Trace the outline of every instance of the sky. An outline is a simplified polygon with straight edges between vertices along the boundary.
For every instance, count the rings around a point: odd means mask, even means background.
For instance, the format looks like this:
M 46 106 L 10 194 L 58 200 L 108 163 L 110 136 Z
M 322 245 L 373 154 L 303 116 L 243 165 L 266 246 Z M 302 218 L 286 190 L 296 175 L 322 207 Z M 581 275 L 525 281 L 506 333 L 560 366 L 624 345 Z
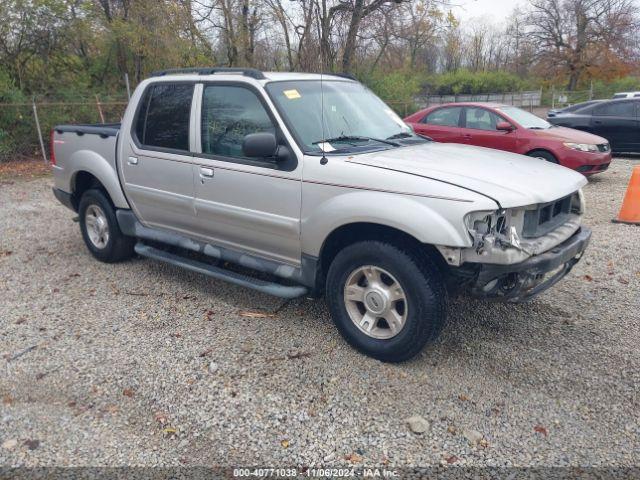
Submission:
M 502 23 L 511 14 L 513 10 L 520 2 L 519 0 L 453 0 L 451 3 L 456 6 L 452 9 L 455 14 L 465 20 L 476 18 L 487 18 L 493 23 Z

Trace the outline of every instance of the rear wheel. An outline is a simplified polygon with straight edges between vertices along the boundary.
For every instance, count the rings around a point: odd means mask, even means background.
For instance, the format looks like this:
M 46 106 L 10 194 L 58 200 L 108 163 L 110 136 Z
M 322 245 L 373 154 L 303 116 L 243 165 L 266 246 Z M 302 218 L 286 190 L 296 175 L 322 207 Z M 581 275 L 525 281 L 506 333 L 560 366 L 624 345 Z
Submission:
M 124 260 L 133 256 L 135 240 L 122 234 L 116 219 L 115 210 L 109 199 L 100 189 L 89 189 L 82 195 L 79 206 L 80 229 L 86 246 L 95 258 L 103 262 L 112 263 Z
M 396 362 L 407 360 L 419 353 L 427 342 L 436 338 L 445 322 L 446 314 L 446 290 L 439 272 L 428 259 L 392 244 L 376 241 L 365 241 L 346 247 L 334 258 L 327 275 L 327 298 L 333 320 L 343 337 L 354 347 L 366 354 L 383 361 Z
M 550 162 L 550 163 L 559 164 L 559 163 L 556 157 L 551 153 L 547 151 L 541 150 L 538 150 L 530 152 L 526 155 L 533 157 Z

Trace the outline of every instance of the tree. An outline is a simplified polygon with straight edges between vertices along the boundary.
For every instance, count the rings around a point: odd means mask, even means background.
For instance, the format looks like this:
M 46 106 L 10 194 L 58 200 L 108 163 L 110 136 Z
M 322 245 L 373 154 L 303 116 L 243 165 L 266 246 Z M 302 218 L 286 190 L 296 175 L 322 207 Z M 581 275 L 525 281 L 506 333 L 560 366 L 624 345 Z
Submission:
M 37 81 L 34 77 L 27 78 L 30 64 L 39 63 L 47 63 L 55 54 L 61 43 L 65 44 L 69 40 L 64 38 L 69 19 L 66 13 L 66 5 L 64 1 L 30 0 L 0 0 L 0 56 L 2 66 L 8 69 L 20 89 L 29 88 L 32 81 Z
M 445 72 L 452 72 L 456 71 L 460 68 L 462 59 L 462 46 L 460 24 L 450 10 L 445 20 L 442 53 L 442 67 Z
M 444 16 L 433 0 L 418 0 L 417 1 L 404 4 L 400 10 L 400 15 L 398 31 L 396 36 L 406 43 L 408 49 L 409 67 L 412 69 L 416 68 L 420 53 L 425 54 L 427 47 L 433 47 L 436 43 L 441 21 L 443 20 Z
M 567 86 L 568 90 L 575 90 L 587 70 L 602 63 L 603 59 L 616 61 L 624 63 L 629 51 L 630 42 L 637 27 L 637 11 L 633 0 L 532 0 L 530 10 L 527 15 L 528 33 L 538 60 L 543 68 L 565 75 L 568 79 Z

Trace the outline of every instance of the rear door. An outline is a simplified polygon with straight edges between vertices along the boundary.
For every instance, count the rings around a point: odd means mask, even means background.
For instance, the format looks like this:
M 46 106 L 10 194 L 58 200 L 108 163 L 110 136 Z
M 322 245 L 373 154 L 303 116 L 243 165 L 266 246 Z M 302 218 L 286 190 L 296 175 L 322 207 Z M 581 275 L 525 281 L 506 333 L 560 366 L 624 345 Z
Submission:
M 414 124 L 414 132 L 429 136 L 435 141 L 447 143 L 461 143 L 462 139 L 460 126 L 460 118 L 463 107 L 455 106 L 450 107 L 441 107 L 434 110 L 421 119 L 418 123 Z
M 498 123 L 508 121 L 494 112 L 482 107 L 465 107 L 463 114 L 463 127 L 462 132 L 463 142 L 466 144 L 515 152 L 517 149 L 517 134 L 515 129 L 511 131 L 503 131 L 495 129 Z
M 298 163 L 294 151 L 286 141 L 268 102 L 261 92 L 246 82 L 211 82 L 199 86 L 198 143 L 193 166 L 195 182 L 195 204 L 198 234 L 216 244 L 296 266 L 301 263 L 300 238 L 301 176 L 302 166 Z M 273 159 L 248 158 L 243 155 L 242 142 L 246 135 L 259 132 L 274 132 L 281 145 L 289 145 L 290 157 L 286 163 L 277 162 Z
M 126 196 L 139 220 L 145 225 L 181 231 L 190 231 L 194 225 L 192 155 L 190 151 L 191 123 L 194 83 L 180 82 L 162 82 L 149 85 L 141 98 L 130 134 L 124 135 L 125 141 L 120 151 L 119 163 Z
M 637 151 L 640 144 L 638 125 L 637 108 L 638 101 L 632 100 L 625 101 L 617 101 L 605 103 L 594 108 L 591 120 L 591 129 L 594 133 L 608 139 L 611 145 L 612 150 L 620 152 L 628 152 Z

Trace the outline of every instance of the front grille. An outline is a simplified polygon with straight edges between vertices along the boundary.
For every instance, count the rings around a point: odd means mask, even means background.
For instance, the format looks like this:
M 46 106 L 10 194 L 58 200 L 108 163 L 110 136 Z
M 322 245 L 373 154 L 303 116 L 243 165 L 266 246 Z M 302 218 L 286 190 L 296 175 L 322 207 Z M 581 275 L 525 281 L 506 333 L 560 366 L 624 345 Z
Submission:
M 607 143 L 603 143 L 605 144 L 598 144 L 597 146 L 599 151 L 602 152 L 606 152 L 610 151 L 610 145 Z
M 539 237 L 548 233 L 567 221 L 568 216 L 571 214 L 572 194 L 556 201 L 538 205 L 538 208 L 534 210 L 528 210 L 525 212 L 522 236 L 526 238 L 532 238 Z

